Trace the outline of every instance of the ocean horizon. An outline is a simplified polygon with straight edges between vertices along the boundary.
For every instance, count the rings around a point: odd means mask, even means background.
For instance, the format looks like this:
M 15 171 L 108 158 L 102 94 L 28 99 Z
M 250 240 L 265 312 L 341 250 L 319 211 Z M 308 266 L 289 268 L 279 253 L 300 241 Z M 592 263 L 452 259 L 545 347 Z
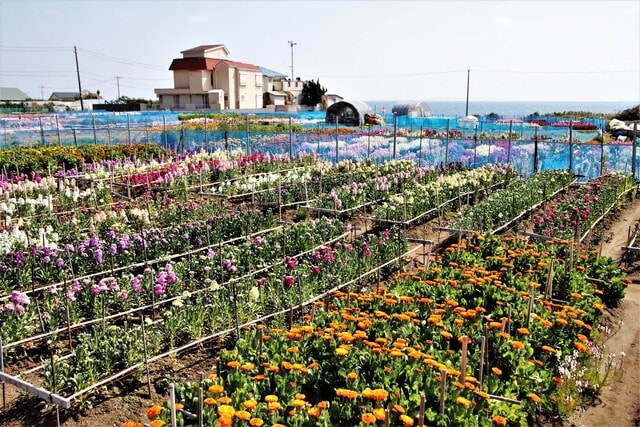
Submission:
M 557 112 L 578 111 L 604 115 L 609 114 L 614 114 L 623 110 L 633 107 L 639 103 L 627 102 L 589 101 L 473 101 L 469 100 L 469 115 L 485 116 L 492 113 L 507 117 L 522 118 L 535 113 L 542 115 L 549 115 Z M 434 117 L 465 117 L 466 101 L 425 101 Z M 363 101 L 376 112 L 390 114 L 394 105 L 406 101 L 400 100 L 396 101 L 382 100 Z

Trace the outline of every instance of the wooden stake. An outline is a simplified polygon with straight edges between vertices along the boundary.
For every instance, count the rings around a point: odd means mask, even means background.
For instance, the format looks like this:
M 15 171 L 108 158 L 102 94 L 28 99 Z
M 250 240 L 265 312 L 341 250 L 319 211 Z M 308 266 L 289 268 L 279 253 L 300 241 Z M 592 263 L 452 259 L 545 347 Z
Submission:
M 461 383 L 465 383 L 467 367 L 468 349 L 468 341 L 470 340 L 468 336 L 463 336 L 462 339 L 462 349 L 461 372 Z
M 447 372 L 444 368 L 440 371 L 441 377 L 439 406 L 439 410 L 440 414 L 443 414 L 445 409 L 446 386 L 447 375 Z
M 425 402 L 425 396 L 421 394 L 420 401 L 419 411 L 418 420 L 418 427 L 424 427 L 424 422 Z
M 171 427 L 177 427 L 176 407 L 175 396 L 175 386 L 172 382 L 169 386 L 170 398 L 170 423 Z
M 151 386 L 149 366 L 148 359 L 148 348 L 146 336 L 144 317 L 141 313 L 140 319 L 141 317 L 141 327 L 143 342 L 144 358 L 147 381 L 148 395 L 150 400 L 152 397 Z

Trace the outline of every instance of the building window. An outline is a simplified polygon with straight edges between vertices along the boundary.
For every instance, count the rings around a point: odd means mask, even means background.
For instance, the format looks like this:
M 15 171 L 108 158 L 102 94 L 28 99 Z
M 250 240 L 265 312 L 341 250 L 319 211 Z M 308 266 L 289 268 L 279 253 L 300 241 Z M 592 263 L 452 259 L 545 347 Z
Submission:
M 260 87 L 262 86 L 262 74 L 256 74 L 255 77 L 255 86 Z
M 239 76 L 239 85 L 244 86 L 248 85 L 247 84 L 247 74 L 245 73 L 240 73 Z

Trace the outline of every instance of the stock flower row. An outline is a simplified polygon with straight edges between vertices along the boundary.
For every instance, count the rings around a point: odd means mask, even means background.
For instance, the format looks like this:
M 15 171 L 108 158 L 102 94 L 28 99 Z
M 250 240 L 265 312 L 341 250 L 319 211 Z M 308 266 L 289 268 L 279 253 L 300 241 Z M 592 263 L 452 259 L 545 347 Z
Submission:
M 171 276 L 166 270 L 165 281 L 178 292 L 178 297 L 173 299 L 171 306 L 154 315 L 147 312 L 145 316 L 145 335 L 149 357 L 201 338 L 218 334 L 223 331 L 254 320 L 261 316 L 285 310 L 334 287 L 339 283 L 344 283 L 356 279 L 362 274 L 404 253 L 408 244 L 400 232 L 388 230 L 379 235 L 359 238 L 351 244 L 341 243 L 323 245 L 315 250 L 297 258 L 286 258 L 272 269 L 231 282 L 202 284 L 196 291 L 184 286 L 187 279 Z M 141 328 L 136 322 L 125 321 L 93 326 L 88 332 L 81 333 L 72 353 L 65 355 L 58 353 L 54 364 L 45 363 L 42 370 L 42 383 L 45 388 L 69 395 L 81 392 L 104 377 L 144 361 L 144 345 Z

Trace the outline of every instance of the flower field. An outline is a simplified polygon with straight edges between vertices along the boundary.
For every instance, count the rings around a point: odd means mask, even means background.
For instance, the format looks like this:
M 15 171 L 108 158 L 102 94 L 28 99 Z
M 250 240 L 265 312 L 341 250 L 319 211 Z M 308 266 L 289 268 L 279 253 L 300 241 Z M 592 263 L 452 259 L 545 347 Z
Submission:
M 0 176 L 0 331 L 4 381 L 37 395 L 59 410 L 76 411 L 90 409 L 101 389 L 117 381 L 150 381 L 151 367 L 211 343 L 218 349 L 206 375 L 192 381 L 172 383 L 166 400 L 156 402 L 138 419 L 124 420 L 114 413 L 114 421 L 124 425 L 297 426 L 526 425 L 539 415 L 565 416 L 587 395 L 597 394 L 621 360 L 611 357 L 608 371 L 597 365 L 599 321 L 605 307 L 617 307 L 629 282 L 616 264 L 596 251 L 600 221 L 636 195 L 632 176 L 615 172 L 580 184 L 571 172 L 551 169 L 522 179 L 509 164 L 489 164 L 472 170 L 458 163 L 434 168 L 403 159 L 380 163 L 343 160 L 333 165 L 308 154 L 295 157 L 226 151 L 173 155 L 166 151 L 125 151 L 117 156 L 97 146 L 95 159 L 84 153 L 80 166 L 52 153 L 42 153 L 37 166 L 22 165 Z M 437 226 L 449 230 L 451 238 L 437 241 L 409 239 L 408 228 Z

